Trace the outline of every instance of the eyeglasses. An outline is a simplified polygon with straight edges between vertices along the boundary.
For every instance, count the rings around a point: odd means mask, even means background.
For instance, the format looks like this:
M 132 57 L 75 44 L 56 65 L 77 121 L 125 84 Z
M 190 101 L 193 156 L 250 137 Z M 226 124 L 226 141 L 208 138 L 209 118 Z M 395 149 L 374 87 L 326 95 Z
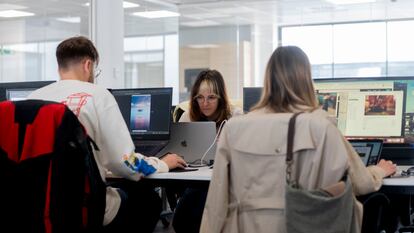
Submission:
M 208 103 L 212 103 L 218 100 L 219 98 L 219 96 L 215 95 L 210 95 L 206 97 L 202 96 L 203 95 L 199 95 L 194 98 L 198 103 L 203 103 L 205 101 Z
M 95 68 L 94 71 L 94 75 L 95 79 L 98 78 L 101 73 L 101 69 L 99 68 Z

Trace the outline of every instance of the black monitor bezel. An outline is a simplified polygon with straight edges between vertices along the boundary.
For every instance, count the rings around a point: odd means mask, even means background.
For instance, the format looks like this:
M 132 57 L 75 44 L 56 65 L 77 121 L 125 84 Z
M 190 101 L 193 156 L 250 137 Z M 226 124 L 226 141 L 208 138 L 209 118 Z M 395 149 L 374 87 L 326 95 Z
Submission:
M 48 81 L 39 81 L 19 82 L 10 82 L 0 83 L 0 101 L 4 101 L 8 100 L 7 97 L 7 92 L 10 90 L 18 90 L 33 89 L 35 90 L 51 84 L 57 81 L 53 80 L 50 80 Z

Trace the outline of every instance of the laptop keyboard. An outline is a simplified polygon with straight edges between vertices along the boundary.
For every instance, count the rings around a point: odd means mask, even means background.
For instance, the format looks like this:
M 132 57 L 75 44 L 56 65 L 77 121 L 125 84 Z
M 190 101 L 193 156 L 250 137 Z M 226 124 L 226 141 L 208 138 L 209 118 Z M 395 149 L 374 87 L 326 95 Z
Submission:
M 136 141 L 135 144 L 135 151 L 146 156 L 154 156 L 160 151 L 167 145 L 168 141 Z

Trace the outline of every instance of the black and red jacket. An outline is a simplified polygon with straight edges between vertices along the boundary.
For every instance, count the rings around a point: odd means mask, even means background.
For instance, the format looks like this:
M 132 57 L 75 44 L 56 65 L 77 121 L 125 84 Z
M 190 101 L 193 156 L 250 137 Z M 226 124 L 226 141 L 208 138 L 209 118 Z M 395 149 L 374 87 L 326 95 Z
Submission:
M 93 156 L 90 141 L 77 117 L 63 104 L 38 100 L 15 101 L 0 102 L 0 206 L 1 216 L 6 216 L 0 218 L 0 232 L 7 232 L 6 229 L 14 229 L 10 232 L 45 233 L 55 233 L 98 232 L 102 226 L 105 207 L 105 186 L 101 178 Z

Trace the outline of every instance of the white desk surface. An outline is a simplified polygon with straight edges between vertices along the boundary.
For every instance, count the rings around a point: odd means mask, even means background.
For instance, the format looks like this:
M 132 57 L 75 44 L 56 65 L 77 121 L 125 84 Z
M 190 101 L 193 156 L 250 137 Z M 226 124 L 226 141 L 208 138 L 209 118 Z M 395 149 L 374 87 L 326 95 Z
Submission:
M 197 170 L 198 171 L 178 172 L 158 173 L 150 175 L 144 178 L 145 179 L 158 179 L 169 180 L 167 179 L 176 180 L 183 180 L 204 181 L 210 181 L 211 179 L 212 171 L 213 170 L 208 167 L 202 167 Z
M 398 166 L 397 171 L 397 173 L 393 176 L 389 178 L 385 178 L 383 181 L 383 186 L 414 186 L 414 176 L 401 176 L 401 172 L 404 170 L 406 170 L 412 166 Z
M 154 180 L 180 180 L 203 181 L 211 181 L 212 169 L 207 167 L 203 167 L 197 169 L 200 169 L 196 171 L 182 172 L 156 173 L 146 177 L 143 179 Z M 383 186 L 403 186 L 407 187 L 409 186 L 414 187 L 414 176 L 404 177 L 400 176 L 401 172 L 402 171 L 407 169 L 412 166 L 398 166 L 398 172 L 392 177 L 383 179 Z
M 144 179 L 160 179 L 169 180 L 167 179 L 176 180 L 182 180 L 205 181 L 209 181 L 211 178 L 212 170 L 207 167 L 203 167 L 196 171 L 186 172 L 176 172 L 152 174 Z M 402 171 L 407 169 L 412 166 L 398 166 L 397 174 L 392 177 L 384 179 L 383 184 L 385 186 L 414 186 L 414 176 L 404 177 L 400 176 L 401 172 Z

